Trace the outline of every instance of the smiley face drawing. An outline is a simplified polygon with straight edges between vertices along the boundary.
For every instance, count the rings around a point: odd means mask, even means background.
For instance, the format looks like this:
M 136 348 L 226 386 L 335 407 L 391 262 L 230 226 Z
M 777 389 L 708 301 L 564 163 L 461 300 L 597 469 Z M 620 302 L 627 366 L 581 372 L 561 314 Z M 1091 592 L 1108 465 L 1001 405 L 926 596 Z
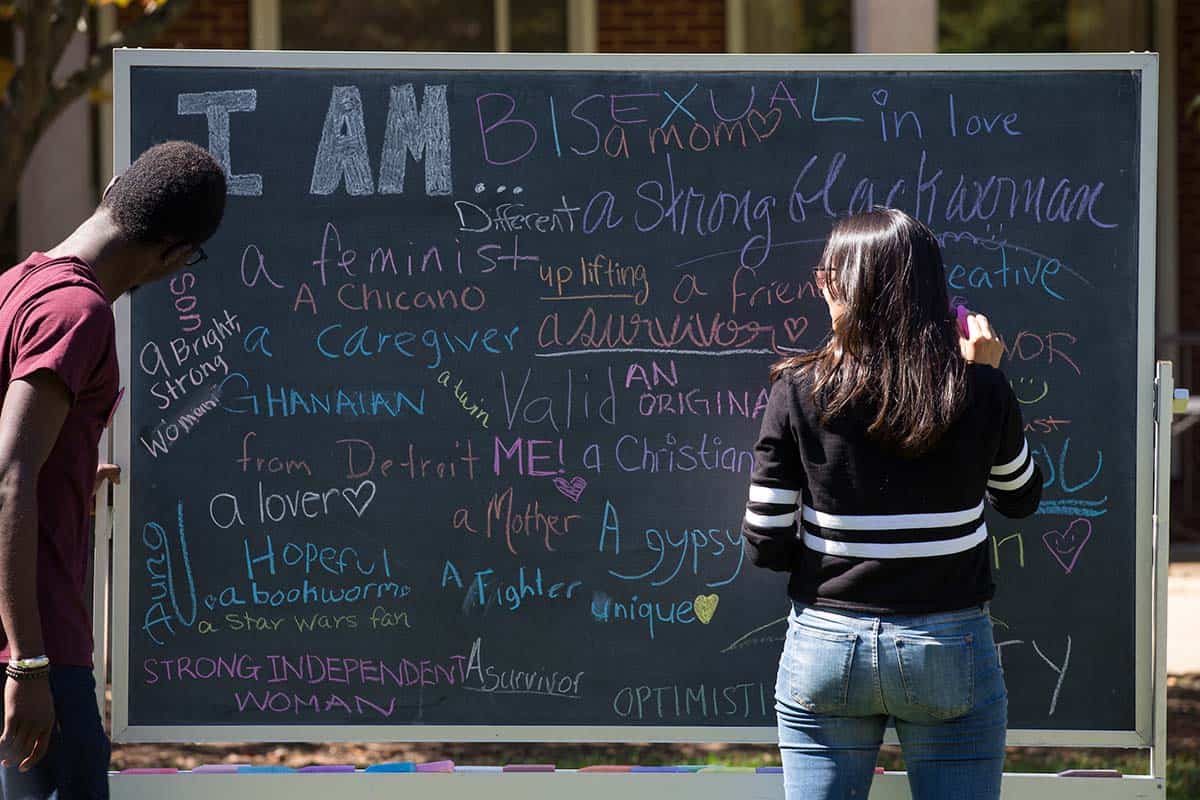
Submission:
M 1048 395 L 1048 386 L 1046 381 L 1033 378 L 1017 378 L 1009 380 L 1019 403 L 1023 405 L 1032 405 L 1038 403 Z M 1038 383 L 1042 384 L 1039 390 Z

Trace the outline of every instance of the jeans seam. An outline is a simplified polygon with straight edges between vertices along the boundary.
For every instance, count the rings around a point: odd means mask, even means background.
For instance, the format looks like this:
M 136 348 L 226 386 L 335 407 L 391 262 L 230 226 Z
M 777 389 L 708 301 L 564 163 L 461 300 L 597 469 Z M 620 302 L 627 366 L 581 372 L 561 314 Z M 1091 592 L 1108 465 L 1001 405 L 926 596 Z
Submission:
M 880 629 L 880 622 L 877 618 L 873 623 L 872 628 L 872 676 L 877 696 L 880 706 L 884 713 L 888 713 L 886 703 L 882 689 L 880 669 L 879 649 Z
M 849 702 L 849 689 L 855 651 L 858 640 L 858 635 L 852 635 L 852 637 L 848 637 L 850 644 L 848 650 L 846 659 L 843 665 L 843 675 L 840 704 L 843 714 L 846 710 Z

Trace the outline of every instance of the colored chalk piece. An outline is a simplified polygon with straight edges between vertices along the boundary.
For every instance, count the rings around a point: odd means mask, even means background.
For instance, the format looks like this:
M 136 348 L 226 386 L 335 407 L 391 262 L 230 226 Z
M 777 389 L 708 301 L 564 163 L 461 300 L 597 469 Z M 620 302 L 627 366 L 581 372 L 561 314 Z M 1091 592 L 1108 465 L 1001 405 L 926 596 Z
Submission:
M 578 770 L 578 772 L 593 773 L 628 773 L 632 771 L 633 767 L 629 765 L 591 765 Z
M 455 765 L 454 772 L 473 773 L 499 773 L 503 772 L 504 767 L 497 765 Z
M 551 764 L 510 764 L 503 767 L 503 772 L 524 773 L 542 773 L 555 771 L 555 765 Z
M 237 774 L 267 774 L 290 773 L 296 772 L 295 768 L 278 765 L 248 765 L 246 766 L 240 766 L 236 769 Z
M 201 765 L 196 767 L 191 770 L 191 774 L 229 774 L 236 773 L 240 767 L 248 766 L 250 765 L 226 764 L 211 764 L 209 765 Z
M 389 773 L 412 773 L 416 772 L 416 765 L 412 762 L 390 762 L 370 765 L 365 770 L 366 772 Z
M 1108 769 L 1071 769 L 1060 771 L 1056 776 L 1067 778 L 1075 777 L 1092 778 L 1122 778 L 1121 771 Z
M 122 775 L 153 775 L 176 774 L 180 771 L 176 768 L 131 768 L 120 771 Z
M 769 766 L 765 767 L 761 767 L 757 768 L 757 774 L 782 774 L 784 768 L 773 766 Z
M 702 767 L 698 772 L 701 773 L 755 773 L 757 768 L 751 767 L 717 765 Z
M 689 772 L 689 770 L 673 766 L 634 766 L 631 770 L 632 773 L 670 773 Z
M 874 774 L 879 775 L 885 774 L 885 768 L 883 767 L 878 767 L 878 766 L 874 768 Z
M 355 765 L 312 765 L 298 769 L 302 773 L 352 773 L 356 771 Z
M 429 762 L 416 765 L 416 772 L 427 773 L 447 773 L 455 771 L 455 763 L 451 760 L 443 760 L 441 761 Z
M 676 772 L 688 772 L 693 773 L 698 772 L 710 765 L 675 765 Z
M 960 335 L 968 339 L 970 335 L 967 319 L 970 314 L 969 310 L 962 304 L 955 306 L 954 310 L 956 315 L 956 321 Z

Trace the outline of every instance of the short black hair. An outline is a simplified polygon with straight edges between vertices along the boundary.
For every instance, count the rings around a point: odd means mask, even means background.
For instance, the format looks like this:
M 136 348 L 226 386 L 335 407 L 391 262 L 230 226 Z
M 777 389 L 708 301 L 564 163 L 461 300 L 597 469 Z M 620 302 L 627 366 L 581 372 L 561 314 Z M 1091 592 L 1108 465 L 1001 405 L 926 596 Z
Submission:
M 222 219 L 226 200 L 226 178 L 220 164 L 202 147 L 186 141 L 167 141 L 151 147 L 139 156 L 112 186 L 99 206 L 108 210 L 124 235 L 140 243 L 179 242 L 199 246 L 214 234 Z

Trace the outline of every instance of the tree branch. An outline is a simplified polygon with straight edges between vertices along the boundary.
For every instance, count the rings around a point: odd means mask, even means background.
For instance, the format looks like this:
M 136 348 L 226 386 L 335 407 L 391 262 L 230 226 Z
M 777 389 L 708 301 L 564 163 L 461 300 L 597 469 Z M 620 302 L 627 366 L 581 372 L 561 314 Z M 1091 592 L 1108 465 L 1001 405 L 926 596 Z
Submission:
M 98 83 L 112 68 L 113 52 L 116 48 L 142 46 L 153 42 L 163 32 L 188 11 L 192 4 L 192 0 L 171 0 L 161 5 L 155 12 L 145 14 L 121 30 L 115 33 L 92 54 L 86 65 L 69 76 L 63 82 L 53 85 L 43 105 L 38 119 L 39 133 L 68 105 Z
M 72 38 L 76 33 L 78 24 L 83 12 L 84 0 L 58 0 L 52 13 L 50 39 L 50 70 L 52 75 Z
M 15 124 L 23 130 L 34 121 L 40 102 L 50 84 L 49 68 L 47 64 L 50 34 L 50 8 L 32 0 L 26 4 L 24 19 L 18 26 L 23 52 L 21 64 L 14 74 L 9 87 L 9 96 Z

